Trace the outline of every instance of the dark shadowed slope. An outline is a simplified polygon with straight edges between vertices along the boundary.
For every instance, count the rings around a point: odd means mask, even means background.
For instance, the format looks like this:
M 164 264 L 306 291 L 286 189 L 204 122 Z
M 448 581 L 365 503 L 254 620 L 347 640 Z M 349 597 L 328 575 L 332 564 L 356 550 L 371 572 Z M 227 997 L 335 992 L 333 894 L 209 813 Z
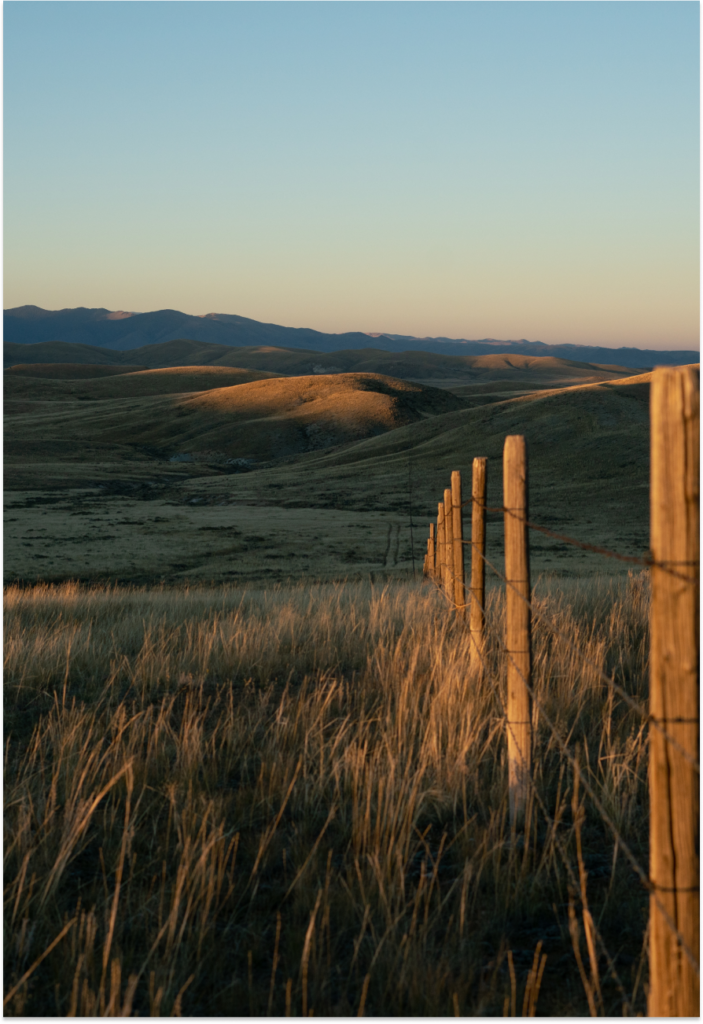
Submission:
M 16 378 L 24 378 L 52 380 L 92 380 L 144 370 L 142 365 L 129 365 L 70 363 L 57 362 L 59 363 L 38 363 L 14 364 L 5 370 L 5 381 Z
M 5 412 L 11 412 L 8 403 L 14 400 L 31 401 L 95 401 L 197 392 L 249 383 L 253 381 L 277 378 L 278 374 L 248 369 L 211 366 L 194 366 L 125 372 L 102 372 L 97 379 L 78 374 L 74 377 L 55 377 L 49 373 L 55 367 L 50 364 L 45 368 L 49 375 L 27 372 L 17 372 L 19 368 L 6 371 L 4 382 Z M 102 371 L 115 368 L 99 367 L 88 367 Z M 45 369 L 42 367 L 29 367 L 28 371 Z

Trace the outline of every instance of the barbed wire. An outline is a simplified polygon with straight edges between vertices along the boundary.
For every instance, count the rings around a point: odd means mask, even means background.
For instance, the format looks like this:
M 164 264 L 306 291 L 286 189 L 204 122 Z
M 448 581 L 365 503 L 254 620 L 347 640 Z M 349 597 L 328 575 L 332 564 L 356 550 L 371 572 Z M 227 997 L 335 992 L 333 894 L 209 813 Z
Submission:
M 567 745 L 550 719 L 541 701 L 508 650 L 502 647 L 523 682 L 560 749 L 562 755 L 576 773 L 605 824 L 610 828 L 616 841 L 620 846 L 649 893 L 667 925 L 674 935 L 698 977 L 700 973 L 699 964 L 673 920 L 657 896 L 657 887 L 641 866 L 617 827 L 586 779 L 578 763 L 569 750 Z M 521 757 L 524 774 L 529 781 L 544 813 L 547 813 L 534 783 Z M 456 608 L 456 604 L 442 588 L 437 588 L 450 605 Z M 506 724 L 515 739 L 504 707 Z M 484 667 L 485 663 L 477 644 L 477 651 Z M 513 586 L 505 577 L 499 574 L 507 585 Z M 499 700 L 503 701 L 499 691 Z M 531 603 L 523 598 L 529 606 Z M 516 746 L 519 751 L 519 745 L 516 741 Z
M 585 775 L 534 689 L 509 651 L 502 644 L 500 649 L 504 651 L 521 680 L 556 743 L 562 758 L 569 764 L 599 814 L 649 893 L 652 900 L 696 974 L 700 976 L 699 964 L 680 931 L 659 898 L 657 885 L 640 864 Z M 659 561 L 651 557 L 625 555 L 600 546 L 585 542 L 532 522 L 521 511 L 503 506 L 495 507 L 489 506 L 473 497 L 459 504 L 460 509 L 472 504 L 486 512 L 508 515 L 532 529 L 563 543 L 610 558 L 651 569 L 656 568 L 688 584 L 696 583 L 699 577 L 699 562 L 693 560 Z M 615 693 L 656 729 L 699 775 L 699 764 L 683 746 L 662 727 L 659 720 L 649 713 L 597 665 L 548 621 L 545 613 L 539 609 L 478 550 L 482 563 L 519 596 L 541 624 L 545 625 L 556 638 L 564 643 Z M 444 541 L 445 557 L 441 557 L 439 544 L 435 543 L 431 561 L 435 578 L 442 580 L 442 586 L 437 587 L 451 606 L 464 611 L 468 604 L 458 605 L 455 598 L 457 582 L 461 585 L 465 603 L 467 590 L 464 578 L 455 571 L 454 542 L 475 548 L 474 542 L 458 537 L 453 539 L 450 552 L 446 552 L 448 545 Z M 524 773 L 548 821 L 548 812 L 528 770 L 504 708 L 507 727 L 513 738 Z M 694 567 L 695 571 L 689 575 L 678 571 L 673 566 Z M 663 719 L 668 722 L 697 722 L 697 719 L 674 719 Z M 479 644 L 474 644 L 485 671 L 485 664 Z M 569 862 L 565 860 L 570 879 L 574 881 Z M 479 601 L 473 591 L 469 600 Z M 486 610 L 478 603 L 484 615 Z M 502 704 L 502 693 L 498 692 Z
M 551 816 L 531 774 L 526 768 L 524 758 L 520 752 L 521 768 L 539 805 L 545 819 L 551 829 L 553 840 L 558 850 L 567 872 L 572 887 L 575 892 L 579 892 L 579 886 L 568 854 L 557 832 L 557 825 Z M 591 918 L 594 932 L 608 963 L 608 967 L 620 991 L 623 1001 L 623 1010 L 629 1009 L 629 1002 L 623 985 L 616 970 L 614 961 L 596 924 Z M 497 692 L 503 711 L 503 719 L 514 740 L 516 749 L 521 751 L 508 717 L 501 691 L 497 688 Z M 474 646 L 485 674 L 489 671 L 481 649 L 474 641 Z M 456 607 L 454 603 L 435 579 L 432 580 L 440 594 L 450 605 Z M 485 607 L 477 600 L 479 606 L 485 618 L 487 613 Z
M 478 555 L 495 576 L 509 586 L 530 609 L 539 621 L 576 654 L 580 657 L 583 663 L 597 673 L 603 683 L 619 695 L 629 707 L 637 712 L 644 720 L 652 725 L 698 774 L 700 774 L 700 763 L 662 726 L 660 721 L 643 708 L 632 696 L 611 677 L 605 674 L 601 668 L 588 658 L 586 654 L 567 637 L 553 626 L 542 612 L 513 585 L 486 557 L 482 552 L 476 551 Z M 672 723 L 694 724 L 688 719 L 669 718 L 665 720 Z M 453 581 L 459 579 L 451 566 L 450 571 Z M 471 542 L 461 540 L 462 544 L 470 544 Z M 467 604 L 455 607 L 466 608 Z
M 581 891 L 575 876 L 574 870 L 565 847 L 558 834 L 556 822 L 552 818 L 533 778 L 532 773 L 526 770 L 525 759 L 520 753 L 520 760 L 523 777 L 527 779 L 529 785 L 552 832 L 553 841 L 557 847 L 568 874 L 571 885 L 575 893 Z M 617 973 L 613 959 L 597 926 L 591 917 L 591 922 L 597 939 L 607 959 L 609 969 L 620 990 L 623 1000 L 623 1010 L 629 1009 L 629 1004 L 624 987 Z M 507 714 L 507 708 L 498 689 L 499 698 L 503 707 L 505 721 L 513 739 L 516 749 L 520 751 L 520 747 Z M 581 894 L 581 904 L 585 908 L 583 898 Z M 483 659 L 479 652 L 482 663 Z
M 602 682 L 618 693 L 631 708 L 639 713 L 645 721 L 651 724 L 678 752 L 696 772 L 700 774 L 700 766 L 698 761 L 672 736 L 663 728 L 659 721 L 634 700 L 626 691 L 609 676 L 563 634 L 551 625 L 544 614 L 528 599 L 501 573 L 479 552 L 481 558 L 504 583 L 511 588 L 530 609 L 536 617 L 559 639 L 563 642 L 581 658 L 582 662 L 598 674 Z M 680 721 L 676 719 L 667 719 L 673 722 Z M 690 724 L 690 720 L 685 721 Z
M 503 506 L 492 507 L 479 502 L 472 497 L 463 502 L 459 507 L 464 507 L 473 504 L 487 512 L 504 514 L 508 514 L 522 522 L 530 529 L 535 530 L 564 543 L 611 558 L 632 564 L 636 564 L 648 568 L 656 567 L 678 579 L 688 583 L 695 583 L 698 578 L 698 574 L 690 576 L 678 572 L 668 566 L 678 565 L 698 567 L 699 561 L 659 561 L 649 557 L 625 555 L 600 546 L 591 544 L 552 530 L 539 524 L 534 523 L 514 510 Z M 472 541 L 461 541 L 466 544 L 471 545 Z
M 677 927 L 675 923 L 659 900 L 656 892 L 657 888 L 639 863 L 582 772 L 577 760 L 571 753 L 566 744 L 549 718 L 533 687 L 528 683 L 510 652 L 505 651 L 526 688 L 540 712 L 540 716 L 544 719 L 561 750 L 563 756 L 578 775 L 581 783 L 591 799 L 604 822 L 608 825 L 617 841 L 656 904 L 669 928 L 676 937 L 679 944 L 698 976 L 700 972 L 698 962 Z

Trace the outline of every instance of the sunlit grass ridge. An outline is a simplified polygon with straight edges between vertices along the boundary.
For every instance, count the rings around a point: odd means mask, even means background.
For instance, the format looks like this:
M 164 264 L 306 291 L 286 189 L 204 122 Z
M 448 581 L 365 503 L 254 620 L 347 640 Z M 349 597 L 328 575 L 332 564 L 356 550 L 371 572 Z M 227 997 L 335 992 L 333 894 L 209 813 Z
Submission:
M 485 673 L 469 672 L 469 633 L 429 584 L 352 584 L 251 589 L 90 589 L 72 585 L 5 590 L 6 725 L 5 976 L 8 993 L 71 919 L 75 923 L 7 1004 L 13 1014 L 286 1014 L 461 1014 L 519 1012 L 535 947 L 541 939 L 548 956 L 537 1013 L 588 1012 L 568 932 L 568 883 L 559 850 L 575 855 L 571 772 L 536 710 L 535 783 L 556 824 L 552 828 L 533 804 L 523 843 L 509 842 L 503 706 L 502 599 L 497 589 L 488 596 L 489 649 Z M 534 655 L 536 692 L 550 718 L 579 754 L 627 842 L 646 858 L 646 745 L 642 719 L 604 686 L 597 668 L 611 670 L 637 700 L 646 696 L 648 586 L 643 576 L 537 589 Z M 583 838 L 591 907 L 632 1007 L 643 1008 L 642 942 L 648 904 L 597 815 L 587 806 Z M 607 1012 L 622 1012 L 623 994 L 613 980 L 602 979 Z M 588 656 L 591 668 L 574 653 L 571 643 Z

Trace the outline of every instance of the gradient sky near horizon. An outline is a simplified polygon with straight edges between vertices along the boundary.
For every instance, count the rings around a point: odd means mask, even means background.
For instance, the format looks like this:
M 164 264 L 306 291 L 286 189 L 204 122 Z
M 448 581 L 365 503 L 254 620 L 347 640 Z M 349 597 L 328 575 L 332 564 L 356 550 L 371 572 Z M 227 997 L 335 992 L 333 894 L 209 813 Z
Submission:
M 688 2 L 284 2 L 9 2 L 4 6 L 4 308 L 31 303 L 51 309 L 81 306 L 144 311 L 170 307 L 194 314 L 235 313 L 263 321 L 333 332 L 356 330 L 464 338 L 494 338 L 662 348 L 699 347 L 699 4 Z

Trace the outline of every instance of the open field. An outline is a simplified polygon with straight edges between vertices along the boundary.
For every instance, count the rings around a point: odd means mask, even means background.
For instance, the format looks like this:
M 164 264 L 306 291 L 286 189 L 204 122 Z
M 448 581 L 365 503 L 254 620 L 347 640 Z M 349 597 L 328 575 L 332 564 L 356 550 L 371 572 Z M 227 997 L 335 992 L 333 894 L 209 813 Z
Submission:
M 507 821 L 503 594 L 489 572 L 488 649 L 483 673 L 469 664 L 469 632 L 420 573 L 428 525 L 452 470 L 462 469 L 467 496 L 474 455 L 488 456 L 488 505 L 502 505 L 501 461 L 506 434 L 526 434 L 530 453 L 530 519 L 584 540 L 637 556 L 648 550 L 649 373 L 624 377 L 613 370 L 494 359 L 473 376 L 408 381 L 372 372 L 315 372 L 301 378 L 250 367 L 187 366 L 115 373 L 108 363 L 68 376 L 55 365 L 20 367 L 5 374 L 5 550 L 6 1012 L 12 1015 L 532 1015 L 637 1014 L 646 1008 L 648 894 L 622 856 L 622 841 L 647 865 L 647 753 L 648 575 L 537 533 L 530 537 L 534 598 L 534 785 L 524 834 L 511 836 Z M 567 740 L 614 825 L 619 842 L 578 786 L 551 730 Z M 503 569 L 503 515 L 489 512 L 487 557 Z M 613 673 L 640 710 L 622 703 L 600 674 Z
M 503 709 L 504 665 L 497 654 L 503 627 L 500 593 L 489 593 L 489 653 L 484 677 L 470 674 L 467 630 L 452 619 L 431 584 L 394 583 L 382 588 L 365 583 L 189 589 L 8 588 L 5 603 L 5 913 L 5 987 L 10 1015 L 285 1015 L 520 1015 L 587 1015 L 587 995 L 608 1016 L 644 1011 L 646 895 L 594 809 L 574 789 L 572 774 L 536 714 L 535 783 L 550 819 L 532 802 L 524 839 L 512 842 L 506 825 L 507 790 Z M 646 865 L 647 799 L 645 723 L 601 684 L 597 670 L 611 671 L 637 701 L 645 700 L 648 596 L 646 576 L 538 584 L 534 679 L 539 698 L 571 745 L 625 840 Z M 591 966 L 582 930 L 590 912 L 603 941 Z M 567 644 L 575 643 L 596 666 L 586 669 Z M 552 625 L 567 639 L 553 640 Z
M 313 374 L 305 377 L 273 377 L 274 370 L 190 366 L 65 379 L 54 366 L 19 368 L 5 373 L 5 580 L 117 580 L 140 583 L 227 580 L 408 576 L 423 563 L 425 531 L 452 470 L 461 469 L 467 484 L 474 455 L 489 457 L 489 505 L 502 504 L 501 459 L 505 434 L 525 433 L 529 445 L 531 518 L 554 529 L 631 554 L 643 554 L 648 545 L 648 374 L 622 378 L 609 371 L 550 359 L 487 356 L 473 385 L 436 377 L 442 388 L 368 373 Z M 544 537 L 533 538 L 533 567 L 570 576 L 604 571 L 603 559 Z M 502 547 L 501 517 L 489 517 L 489 550 L 500 563 Z

